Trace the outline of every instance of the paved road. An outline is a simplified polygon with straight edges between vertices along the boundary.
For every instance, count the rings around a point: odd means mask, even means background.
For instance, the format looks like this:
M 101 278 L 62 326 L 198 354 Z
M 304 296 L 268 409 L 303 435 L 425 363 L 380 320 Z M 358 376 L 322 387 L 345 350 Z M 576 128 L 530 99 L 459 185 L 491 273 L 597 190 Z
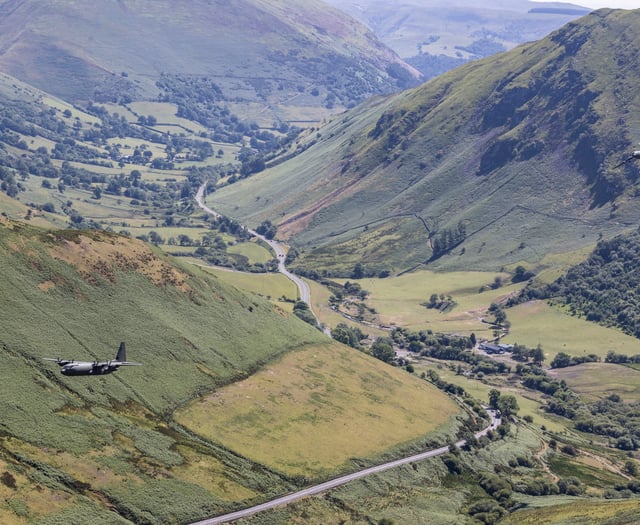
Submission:
M 280 243 L 272 239 L 268 239 L 262 235 L 253 230 L 249 229 L 248 232 L 257 237 L 269 245 L 275 253 L 278 260 L 278 271 L 295 283 L 298 288 L 300 300 L 310 305 L 310 287 L 306 282 L 296 275 L 288 271 L 285 264 L 286 254 L 284 246 Z M 222 215 L 205 205 L 204 200 L 204 194 L 206 187 L 206 182 L 199 187 L 195 199 L 199 207 L 208 213 L 218 218 Z
M 247 517 L 265 510 L 288 504 L 305 497 L 318 494 L 358 479 L 403 465 L 419 461 L 444 454 L 449 451 L 449 446 L 442 447 L 372 467 L 350 474 L 316 485 L 307 488 L 294 493 L 277 498 L 268 502 L 245 509 L 197 522 L 190 525 L 213 525 L 230 522 L 238 519 Z M 475 434 L 476 439 L 486 434 L 489 430 L 497 428 L 502 420 L 494 411 L 487 410 L 491 417 L 491 424 L 483 430 Z M 465 444 L 465 440 L 457 441 L 456 446 L 460 447 Z

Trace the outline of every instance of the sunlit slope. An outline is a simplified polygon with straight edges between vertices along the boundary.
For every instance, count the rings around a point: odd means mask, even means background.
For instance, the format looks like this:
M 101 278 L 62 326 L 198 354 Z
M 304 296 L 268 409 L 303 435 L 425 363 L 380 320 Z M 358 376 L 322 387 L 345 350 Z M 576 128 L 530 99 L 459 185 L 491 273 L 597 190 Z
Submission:
M 286 490 L 287 482 L 254 464 L 191 436 L 172 421 L 172 410 L 193 397 L 251 373 L 282 353 L 326 340 L 321 333 L 256 296 L 249 296 L 206 275 L 186 271 L 141 242 L 105 233 L 39 229 L 29 225 L 4 221 L 0 225 L 0 286 L 2 298 L 0 348 L 2 355 L 0 408 L 3 438 L 0 442 L 0 458 L 8 461 L 17 485 L 12 494 L 13 507 L 0 509 L 2 523 L 21 523 L 10 509 L 18 505 L 23 516 L 34 518 L 56 512 L 69 523 L 91 522 L 102 508 L 113 508 L 133 522 L 164 523 L 184 522 L 219 512 L 226 503 L 259 495 L 268 490 Z M 143 367 L 126 367 L 111 375 L 98 377 L 62 377 L 56 364 L 41 360 L 44 356 L 85 360 L 114 359 L 118 343 L 126 340 L 129 360 L 143 362 Z M 34 502 L 33 487 L 40 484 L 45 505 Z M 180 491 L 185 503 L 177 506 L 169 497 Z M 251 477 L 239 473 L 255 468 Z
M 402 270 L 427 261 L 435 267 L 485 269 L 522 261 L 538 262 L 545 254 L 575 249 L 638 223 L 637 191 L 638 167 L 631 163 L 615 168 L 633 149 L 640 131 L 640 95 L 637 89 L 640 60 L 632 50 L 640 46 L 640 11 L 599 10 L 564 27 L 543 40 L 461 67 L 415 89 L 389 98 L 370 101 L 310 134 L 296 157 L 238 185 L 223 188 L 208 198 L 212 206 L 252 224 L 268 218 L 279 224 L 279 234 L 306 251 L 300 263 L 322 270 L 348 273 L 356 262 L 363 262 L 369 271 Z M 444 238 L 447 249 L 437 254 L 434 243 Z M 465 234 L 461 243 L 451 238 L 461 227 Z
M 255 461 L 291 475 L 318 476 L 348 468 L 350 460 L 380 455 L 394 445 L 411 443 L 421 436 L 439 434 L 442 441 L 453 436 L 458 424 L 454 415 L 461 411 L 452 399 L 417 377 L 341 345 L 312 346 L 304 351 L 291 353 L 245 380 L 234 383 L 192 404 L 179 412 L 177 418 L 186 426 Z M 212 420 L 211 413 L 219 414 L 219 418 Z
M 7 351 L 40 368 L 39 357 L 44 356 L 93 360 L 113 357 L 120 341 L 127 341 L 130 359 L 144 363 L 144 369 L 126 370 L 121 381 L 107 389 L 63 378 L 68 387 L 89 400 L 105 402 L 107 396 L 124 401 L 134 399 L 153 409 L 166 409 L 204 389 L 218 385 L 245 374 L 276 355 L 306 343 L 321 340 L 322 334 L 274 309 L 266 301 L 248 296 L 205 275 L 199 277 L 177 267 L 139 241 L 104 233 L 36 230 L 24 225 L 5 225 L 2 230 L 3 303 L 1 340 Z
M 0 223 L 0 293 L 2 297 L 0 347 L 2 355 L 0 405 L 0 496 L 0 522 L 10 525 L 30 522 L 57 523 L 187 523 L 298 488 L 302 480 L 350 468 L 349 458 L 372 458 L 415 446 L 424 446 L 425 441 L 448 442 L 458 428 L 458 408 L 430 383 L 330 340 L 324 334 L 257 295 L 247 294 L 196 268 L 186 268 L 140 241 L 104 232 L 43 229 L 1 218 Z M 129 360 L 143 363 L 142 367 L 124 367 L 111 375 L 91 377 L 61 376 L 57 364 L 40 359 L 44 357 L 91 360 L 114 358 L 119 341 L 126 341 Z M 223 388 L 237 383 L 241 392 L 249 384 L 259 388 L 238 407 Z M 271 459 L 261 453 L 286 439 L 293 444 L 289 455 Z M 257 435 L 248 415 L 267 409 L 272 417 Z M 362 442 L 348 437 L 368 427 L 376 435 Z M 185 410 L 176 422 L 173 412 L 186 405 L 201 410 L 193 417 Z M 211 403 L 222 395 L 229 403 Z M 315 454 L 319 442 L 328 444 Z

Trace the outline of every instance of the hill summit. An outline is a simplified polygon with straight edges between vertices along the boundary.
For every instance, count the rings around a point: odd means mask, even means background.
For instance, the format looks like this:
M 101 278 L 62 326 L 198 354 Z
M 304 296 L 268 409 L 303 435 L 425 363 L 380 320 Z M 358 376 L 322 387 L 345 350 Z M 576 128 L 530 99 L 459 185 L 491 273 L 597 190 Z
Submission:
M 298 149 L 299 155 L 255 178 L 224 188 L 211 197 L 213 206 L 244 221 L 278 220 L 279 235 L 290 239 L 301 250 L 301 264 L 326 272 L 348 275 L 356 263 L 363 262 L 369 275 L 382 271 L 402 271 L 424 262 L 434 267 L 494 269 L 517 261 L 539 262 L 545 254 L 578 248 L 638 223 L 638 166 L 632 163 L 616 167 L 631 151 L 640 131 L 639 58 L 633 50 L 640 46 L 640 12 L 603 9 L 572 22 L 542 40 L 458 68 L 415 89 L 385 98 L 373 99 L 325 126 Z

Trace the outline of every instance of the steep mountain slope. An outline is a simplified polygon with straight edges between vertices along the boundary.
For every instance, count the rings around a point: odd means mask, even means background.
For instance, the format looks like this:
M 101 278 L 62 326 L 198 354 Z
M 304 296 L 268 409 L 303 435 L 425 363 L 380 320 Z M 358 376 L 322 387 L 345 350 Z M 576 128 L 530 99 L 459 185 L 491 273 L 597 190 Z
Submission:
M 159 91 L 155 84 L 161 74 L 176 75 L 186 84 L 206 80 L 216 83 L 226 99 L 283 103 L 295 96 L 297 105 L 315 106 L 348 104 L 374 93 L 387 92 L 415 81 L 418 74 L 381 43 L 363 25 L 318 0 L 299 2 L 248 0 L 229 2 L 225 0 L 181 2 L 137 0 L 114 1 L 97 3 L 86 0 L 67 2 L 32 0 L 3 0 L 0 4 L 0 69 L 49 92 L 69 100 L 122 100 L 158 97 Z
M 546 253 L 568 251 L 637 224 L 638 166 L 632 163 L 614 167 L 629 154 L 640 133 L 640 95 L 637 88 L 640 65 L 635 49 L 640 45 L 640 11 L 600 10 L 569 24 L 543 40 L 458 68 L 415 89 L 392 97 L 374 99 L 328 124 L 298 147 L 302 154 L 256 177 L 224 188 L 210 197 L 211 205 L 244 221 L 257 222 L 268 218 L 279 224 L 279 234 L 304 252 L 302 260 L 308 267 L 347 275 L 358 261 L 372 274 L 382 270 L 400 271 L 425 262 L 441 268 L 495 268 L 520 261 L 538 262 Z
M 347 469 L 350 457 L 376 456 L 404 441 L 407 445 L 445 423 L 444 433 L 457 430 L 447 421 L 457 410 L 454 404 L 427 382 L 332 341 L 305 323 L 256 296 L 249 296 L 201 272 L 180 267 L 142 242 L 103 232 L 42 229 L 0 217 L 0 293 L 2 297 L 0 346 L 2 390 L 0 394 L 0 523 L 183 523 L 220 513 L 242 501 L 290 491 L 302 481 L 272 465 L 262 464 L 252 449 L 237 450 L 237 433 L 251 432 L 254 426 L 250 417 L 238 418 L 218 389 L 235 381 L 251 379 L 256 371 L 267 377 L 256 397 L 242 397 L 244 411 L 265 415 L 262 402 L 277 399 L 278 418 L 250 443 L 256 452 L 268 447 L 284 427 L 303 440 L 308 432 L 330 449 L 346 430 L 352 433 L 366 427 L 378 437 L 367 441 L 368 449 L 342 447 L 338 463 L 319 461 L 308 446 L 306 463 L 294 457 L 298 469 L 314 473 Z M 42 356 L 88 360 L 113 358 L 120 340 L 127 340 L 128 359 L 144 363 L 106 376 L 70 377 L 61 375 L 56 364 L 41 360 Z M 200 419 L 182 413 L 178 423 L 174 413 L 205 393 L 210 400 L 195 403 L 199 412 L 208 403 Z M 214 428 L 216 441 L 195 434 L 194 427 Z M 347 423 L 337 431 L 330 425 L 337 409 Z M 313 420 L 299 416 L 306 403 L 303 398 L 311 398 Z M 415 410 L 400 406 L 407 398 L 416 401 Z M 434 417 L 424 417 L 433 399 L 433 405 Z M 232 421 L 233 430 L 216 422 Z M 282 363 L 295 361 L 295 368 L 286 368 Z M 335 385 L 337 371 L 344 384 Z M 280 460 L 289 460 L 282 449 Z

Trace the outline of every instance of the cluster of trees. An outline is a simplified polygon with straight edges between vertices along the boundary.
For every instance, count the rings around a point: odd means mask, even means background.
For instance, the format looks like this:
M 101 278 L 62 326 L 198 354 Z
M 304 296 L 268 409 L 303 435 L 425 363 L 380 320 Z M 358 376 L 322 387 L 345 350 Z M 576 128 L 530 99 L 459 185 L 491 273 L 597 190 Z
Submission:
M 314 315 L 309 306 L 306 302 L 302 301 L 297 301 L 294 305 L 293 312 L 296 316 L 309 324 L 313 326 L 317 326 L 317 321 Z
M 588 259 L 584 262 L 570 269 L 566 274 L 550 284 L 533 283 L 525 287 L 514 302 L 520 302 L 532 299 L 545 299 L 558 301 L 566 305 L 572 314 L 608 326 L 616 327 L 628 334 L 640 338 L 640 228 L 630 233 L 620 235 L 610 240 L 600 241 Z
M 637 450 L 640 446 L 640 403 L 636 402 L 626 403 L 616 394 L 612 394 L 605 399 L 589 403 L 584 402 L 578 395 L 569 388 L 564 380 L 559 381 L 548 376 L 542 368 L 534 365 L 520 365 L 516 366 L 516 372 L 522 376 L 522 383 L 525 387 L 541 391 L 549 396 L 545 406 L 546 411 L 572 420 L 576 428 L 581 431 L 609 437 L 612 445 L 622 450 Z
M 331 330 L 331 335 L 333 339 L 357 349 L 362 349 L 361 341 L 367 338 L 369 336 L 364 333 L 357 327 L 350 326 L 345 323 L 339 323 L 336 327 Z
M 277 232 L 277 226 L 267 219 L 266 221 L 264 221 L 257 227 L 256 232 L 261 235 L 270 240 L 274 238 Z
M 613 351 L 609 351 L 605 358 L 605 362 L 608 363 L 626 364 L 627 363 L 640 363 L 640 355 L 636 354 L 636 355 L 629 356 L 622 354 L 617 353 Z
M 228 108 L 223 92 L 213 79 L 203 76 L 163 73 L 156 84 L 161 90 L 160 101 L 175 103 L 178 109 L 177 116 L 200 123 L 208 129 L 210 138 L 217 142 L 232 143 L 239 143 L 248 137 L 250 146 L 243 151 L 241 172 L 244 176 L 264 169 L 265 155 L 278 149 L 295 138 L 300 130 L 289 126 L 285 123 L 276 125 L 278 134 L 260 129 L 256 123 L 243 121 Z
M 422 303 L 426 308 L 431 309 L 436 309 L 442 312 L 447 312 L 453 309 L 457 303 L 453 299 L 451 295 L 446 295 L 442 293 L 440 295 L 433 293 L 430 297 L 428 302 Z
M 575 366 L 583 363 L 592 362 L 600 362 L 600 357 L 595 354 L 590 354 L 582 356 L 572 356 L 564 352 L 559 352 L 550 363 L 551 368 L 563 368 L 571 366 Z
M 436 234 L 431 240 L 432 255 L 430 260 L 434 260 L 449 252 L 464 241 L 466 238 L 466 227 L 464 223 L 460 222 L 455 229 L 453 228 L 445 229 Z

